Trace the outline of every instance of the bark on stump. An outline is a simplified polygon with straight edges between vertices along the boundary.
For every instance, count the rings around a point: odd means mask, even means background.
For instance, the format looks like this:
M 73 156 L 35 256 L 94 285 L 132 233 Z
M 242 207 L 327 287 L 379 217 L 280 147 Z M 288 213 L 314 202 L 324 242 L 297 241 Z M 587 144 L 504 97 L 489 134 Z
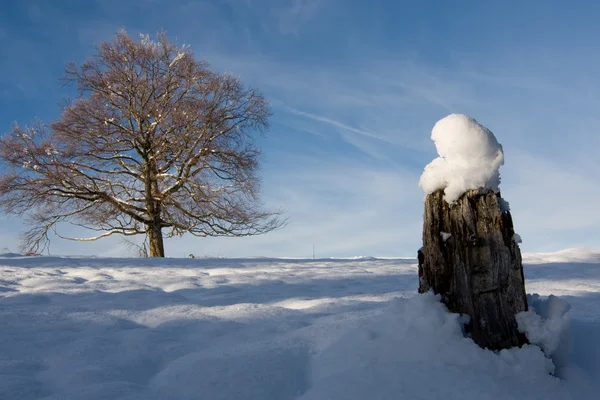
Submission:
M 442 300 L 451 312 L 465 314 L 471 317 L 466 329 L 479 346 L 495 350 L 519 346 L 527 343 L 526 337 L 518 331 L 515 314 L 527 310 L 527 304 L 521 256 L 519 247 L 515 240 L 512 219 L 509 211 L 502 211 L 500 194 L 490 191 L 472 190 L 462 195 L 452 206 L 443 199 L 443 190 L 439 190 L 426 197 L 423 233 L 423 248 L 419 250 L 419 293 L 431 291 L 442 296 Z

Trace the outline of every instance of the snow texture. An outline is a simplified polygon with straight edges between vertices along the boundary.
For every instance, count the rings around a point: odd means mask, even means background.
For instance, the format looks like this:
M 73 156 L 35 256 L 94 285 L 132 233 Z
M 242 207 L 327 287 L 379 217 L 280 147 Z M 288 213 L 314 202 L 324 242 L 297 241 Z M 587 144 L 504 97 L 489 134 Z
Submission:
M 535 313 L 522 317 L 531 341 L 539 343 L 496 353 L 479 348 L 461 332 L 463 317 L 449 313 L 434 294 L 417 295 L 417 266 L 414 259 L 378 259 L 373 257 L 345 260 L 237 259 L 137 259 L 22 257 L 11 253 L 0 257 L 0 400 L 114 399 L 305 399 L 428 399 L 526 399 L 596 399 L 600 385 L 600 253 L 571 250 L 558 256 L 536 254 L 525 267 L 527 287 L 546 297 L 554 292 L 561 298 L 530 296 L 529 303 Z M 556 358 L 565 342 L 572 344 L 561 359 Z M 570 341 L 564 340 L 565 325 L 570 325 Z M 564 301 L 573 306 L 567 314 Z
M 439 156 L 426 166 L 419 182 L 420 187 L 428 194 L 440 189 L 444 189 L 445 199 L 450 204 L 454 203 L 463 193 L 473 189 L 489 189 L 499 191 L 500 178 L 499 169 L 504 163 L 504 156 L 502 148 L 491 131 L 469 116 L 461 114 L 451 114 L 437 122 L 432 131 L 431 137 L 435 144 Z
M 566 302 L 553 295 L 545 299 L 536 294 L 532 295 L 528 295 L 528 304 L 530 308 L 528 311 L 517 314 L 516 318 L 518 325 L 520 331 L 526 334 L 529 341 L 534 344 L 539 345 L 547 356 L 551 357 L 555 356 L 560 357 L 559 362 L 562 363 L 564 355 L 567 353 L 570 345 L 569 340 L 569 331 L 570 322 L 567 313 L 571 306 Z

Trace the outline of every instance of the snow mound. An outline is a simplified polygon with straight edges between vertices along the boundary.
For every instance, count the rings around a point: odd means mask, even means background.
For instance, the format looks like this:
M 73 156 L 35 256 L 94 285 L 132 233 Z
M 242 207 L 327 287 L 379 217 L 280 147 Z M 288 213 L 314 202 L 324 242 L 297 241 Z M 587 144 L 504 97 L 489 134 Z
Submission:
M 519 234 L 515 233 L 514 232 L 513 239 L 517 244 L 522 244 L 522 238 Z
M 540 346 L 546 355 L 552 359 L 557 367 L 562 367 L 566 365 L 566 361 L 570 348 L 570 336 L 569 331 L 570 323 L 570 319 L 567 313 L 570 309 L 570 305 L 565 301 L 553 295 L 543 298 L 537 294 L 527 296 L 530 309 L 525 312 L 517 313 L 516 319 L 520 331 L 526 335 L 530 343 Z
M 552 376 L 554 365 L 543 353 L 538 346 L 530 345 L 497 352 L 481 349 L 470 339 L 463 336 L 461 315 L 450 313 L 434 294 L 429 293 L 406 299 L 398 299 L 380 314 L 366 318 L 357 326 L 352 326 L 345 334 L 315 355 L 311 368 L 312 376 L 312 387 L 299 399 L 303 400 L 332 399 L 438 399 L 559 399 L 568 395 L 567 388 Z
M 426 166 L 420 179 L 419 186 L 428 194 L 444 188 L 445 198 L 448 203 L 453 203 L 466 191 L 474 189 L 489 189 L 499 191 L 500 178 L 499 169 L 504 163 L 503 149 L 491 131 L 469 116 L 461 114 L 451 114 L 437 122 L 433 128 L 431 137 L 435 144 L 439 156 Z

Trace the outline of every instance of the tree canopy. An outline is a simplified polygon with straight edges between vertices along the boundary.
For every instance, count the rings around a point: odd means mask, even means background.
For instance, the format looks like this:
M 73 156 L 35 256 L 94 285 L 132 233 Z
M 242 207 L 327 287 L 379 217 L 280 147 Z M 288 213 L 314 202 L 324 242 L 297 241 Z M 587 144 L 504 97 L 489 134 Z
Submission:
M 279 211 L 265 210 L 260 200 L 259 162 L 261 153 L 254 136 L 266 131 L 270 114 L 268 103 L 257 90 L 244 86 L 236 76 L 214 72 L 207 63 L 196 60 L 189 47 L 180 47 L 168 40 L 165 33 L 159 33 L 154 41 L 147 34 L 137 41 L 121 30 L 112 41 L 101 43 L 89 60 L 79 66 L 73 63 L 67 66 L 64 82 L 76 86 L 77 96 L 65 104 L 59 119 L 49 124 L 39 123 L 23 128 L 17 125 L 0 139 L 0 160 L 4 165 L 0 178 L 0 209 L 9 214 L 25 215 L 32 228 L 23 235 L 23 251 L 37 253 L 47 249 L 50 233 L 66 239 L 57 229 L 58 224 L 68 223 L 94 231 L 88 238 L 69 238 L 75 240 L 95 240 L 112 235 L 147 235 L 151 256 L 164 256 L 163 238 L 187 233 L 198 236 L 244 236 L 266 233 L 283 225 Z

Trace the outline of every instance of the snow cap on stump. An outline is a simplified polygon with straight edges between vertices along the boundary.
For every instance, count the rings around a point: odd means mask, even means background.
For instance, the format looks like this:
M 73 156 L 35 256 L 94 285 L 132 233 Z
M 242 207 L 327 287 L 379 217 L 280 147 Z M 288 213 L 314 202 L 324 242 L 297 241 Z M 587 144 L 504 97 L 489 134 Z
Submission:
M 499 168 L 504 162 L 503 150 L 492 132 L 472 118 L 463 114 L 451 114 L 437 122 L 433 128 L 431 137 L 435 144 L 439 157 L 435 159 L 426 166 L 420 179 L 419 186 L 428 194 L 443 188 L 446 202 L 453 204 L 463 193 L 473 189 L 489 189 L 499 192 L 500 177 Z

